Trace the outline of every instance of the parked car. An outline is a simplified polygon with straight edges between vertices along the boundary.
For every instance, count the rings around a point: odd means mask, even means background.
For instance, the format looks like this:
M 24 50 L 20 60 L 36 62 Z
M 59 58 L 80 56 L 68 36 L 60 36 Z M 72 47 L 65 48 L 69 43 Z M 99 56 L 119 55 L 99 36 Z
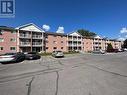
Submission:
M 124 52 L 124 49 L 118 49 L 118 52 Z
M 7 53 L 0 55 L 0 63 L 4 63 L 15 62 L 19 62 L 24 60 L 25 59 L 25 55 L 23 53 L 17 52 L 19 53 Z
M 122 49 L 125 51 L 127 51 L 127 48 Z
M 25 59 L 28 60 L 40 59 L 42 57 L 40 55 L 35 52 L 28 52 L 24 53 L 25 55 Z
M 118 49 L 110 49 L 106 51 L 110 53 L 115 52 L 115 53 L 119 52 Z
M 91 53 L 98 54 L 105 54 L 106 52 L 105 51 L 100 49 L 101 50 L 95 50 Z
M 64 57 L 64 55 L 62 51 L 53 51 L 52 54 L 53 57 Z

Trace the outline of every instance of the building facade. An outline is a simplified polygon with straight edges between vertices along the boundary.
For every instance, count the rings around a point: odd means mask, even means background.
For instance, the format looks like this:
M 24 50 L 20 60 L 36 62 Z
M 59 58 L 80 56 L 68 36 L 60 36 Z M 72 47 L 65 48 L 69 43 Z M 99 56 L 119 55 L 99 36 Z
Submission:
M 68 34 L 67 35 L 67 47 L 68 51 L 82 51 L 83 49 L 83 38 L 79 33 L 75 32 L 72 33 Z
M 83 51 L 88 52 L 93 51 L 93 38 L 89 38 L 85 37 L 83 39 L 83 48 L 84 46 Z
M 108 43 L 109 44 L 111 44 L 114 49 L 121 49 L 122 47 L 123 41 L 119 41 L 115 39 L 111 39 L 103 38 L 99 36 L 95 36 L 93 39 L 93 50 L 99 50 L 97 49 L 107 50 Z
M 11 27 L 1 26 L 0 29 L 0 54 L 7 52 L 16 52 L 17 50 L 17 33 L 15 29 Z
M 28 52 L 32 51 L 35 52 L 39 52 L 43 51 L 44 43 L 44 35 L 43 37 L 44 31 L 35 25 L 36 24 L 31 23 L 29 24 L 28 24 L 21 26 L 17 27 L 16 30 L 18 35 L 17 38 L 17 45 L 18 43 L 17 47 L 18 45 L 17 50 L 20 52 Z
M 99 36 L 96 36 L 92 38 L 84 37 L 78 33 L 76 32 L 70 33 L 66 35 L 65 34 L 49 32 L 45 32 L 40 28 L 34 24 L 32 23 L 28 24 L 25 25 L 21 26 L 20 26 L 16 28 L 1 26 L 0 27 L 0 54 L 8 52 L 52 52 L 56 50 L 59 50 L 64 52 L 73 51 L 82 51 L 87 52 L 100 49 L 105 50 L 107 49 L 107 44 L 111 43 L 114 49 L 121 49 L 123 43 L 122 41 L 114 40 L 103 38 Z
M 67 52 L 68 51 L 67 48 L 67 40 L 66 35 L 58 33 L 46 32 L 44 34 L 45 41 L 44 44 L 44 51 L 47 52 L 51 52 L 57 50 L 64 51 L 62 52 Z

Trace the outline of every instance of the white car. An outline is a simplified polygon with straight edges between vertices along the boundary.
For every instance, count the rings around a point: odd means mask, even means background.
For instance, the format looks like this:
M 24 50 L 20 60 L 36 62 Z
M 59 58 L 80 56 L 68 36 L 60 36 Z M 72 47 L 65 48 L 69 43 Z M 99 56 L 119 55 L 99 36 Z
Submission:
M 124 51 L 127 51 L 127 48 L 124 48 Z
M 64 55 L 62 51 L 53 51 L 52 54 L 53 57 L 64 57 Z

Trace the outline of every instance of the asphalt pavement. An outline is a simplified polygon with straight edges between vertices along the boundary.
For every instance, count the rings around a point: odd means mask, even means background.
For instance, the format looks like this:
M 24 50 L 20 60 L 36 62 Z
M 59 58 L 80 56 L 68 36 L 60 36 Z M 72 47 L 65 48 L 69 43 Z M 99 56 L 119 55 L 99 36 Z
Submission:
M 4 65 L 0 64 L 0 95 L 127 95 L 127 65 L 127 52 L 122 53 L 103 54 L 78 54 L 67 56 L 64 58 L 54 58 L 50 56 L 46 57 L 42 57 L 41 59 L 37 60 L 27 61 L 27 60 L 17 64 L 10 64 Z

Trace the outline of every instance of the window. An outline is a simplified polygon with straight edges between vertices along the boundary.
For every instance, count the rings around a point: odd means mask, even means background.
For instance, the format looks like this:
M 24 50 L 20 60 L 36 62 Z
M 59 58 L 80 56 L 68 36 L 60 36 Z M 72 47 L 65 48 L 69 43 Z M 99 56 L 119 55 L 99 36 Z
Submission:
M 3 47 L 0 46 L 0 51 L 3 50 Z
M 57 47 L 53 47 L 53 49 L 57 49 Z
M 58 42 L 54 41 L 52 42 L 55 44 Z
M 92 43 L 97 45 L 99 43 L 97 42 Z
M 16 47 L 10 47 L 10 50 L 16 50 Z
M 48 49 L 48 47 L 45 48 Z
M 15 38 L 11 38 L 10 41 L 12 42 L 16 42 L 16 39 Z
M 0 38 L 0 42 L 4 42 L 4 39 L 2 38 Z
M 48 39 L 48 35 L 46 35 L 45 38 Z
M 0 34 L 1 36 L 4 32 L 4 30 L 0 30 Z
M 60 48 L 63 49 L 63 47 Z

